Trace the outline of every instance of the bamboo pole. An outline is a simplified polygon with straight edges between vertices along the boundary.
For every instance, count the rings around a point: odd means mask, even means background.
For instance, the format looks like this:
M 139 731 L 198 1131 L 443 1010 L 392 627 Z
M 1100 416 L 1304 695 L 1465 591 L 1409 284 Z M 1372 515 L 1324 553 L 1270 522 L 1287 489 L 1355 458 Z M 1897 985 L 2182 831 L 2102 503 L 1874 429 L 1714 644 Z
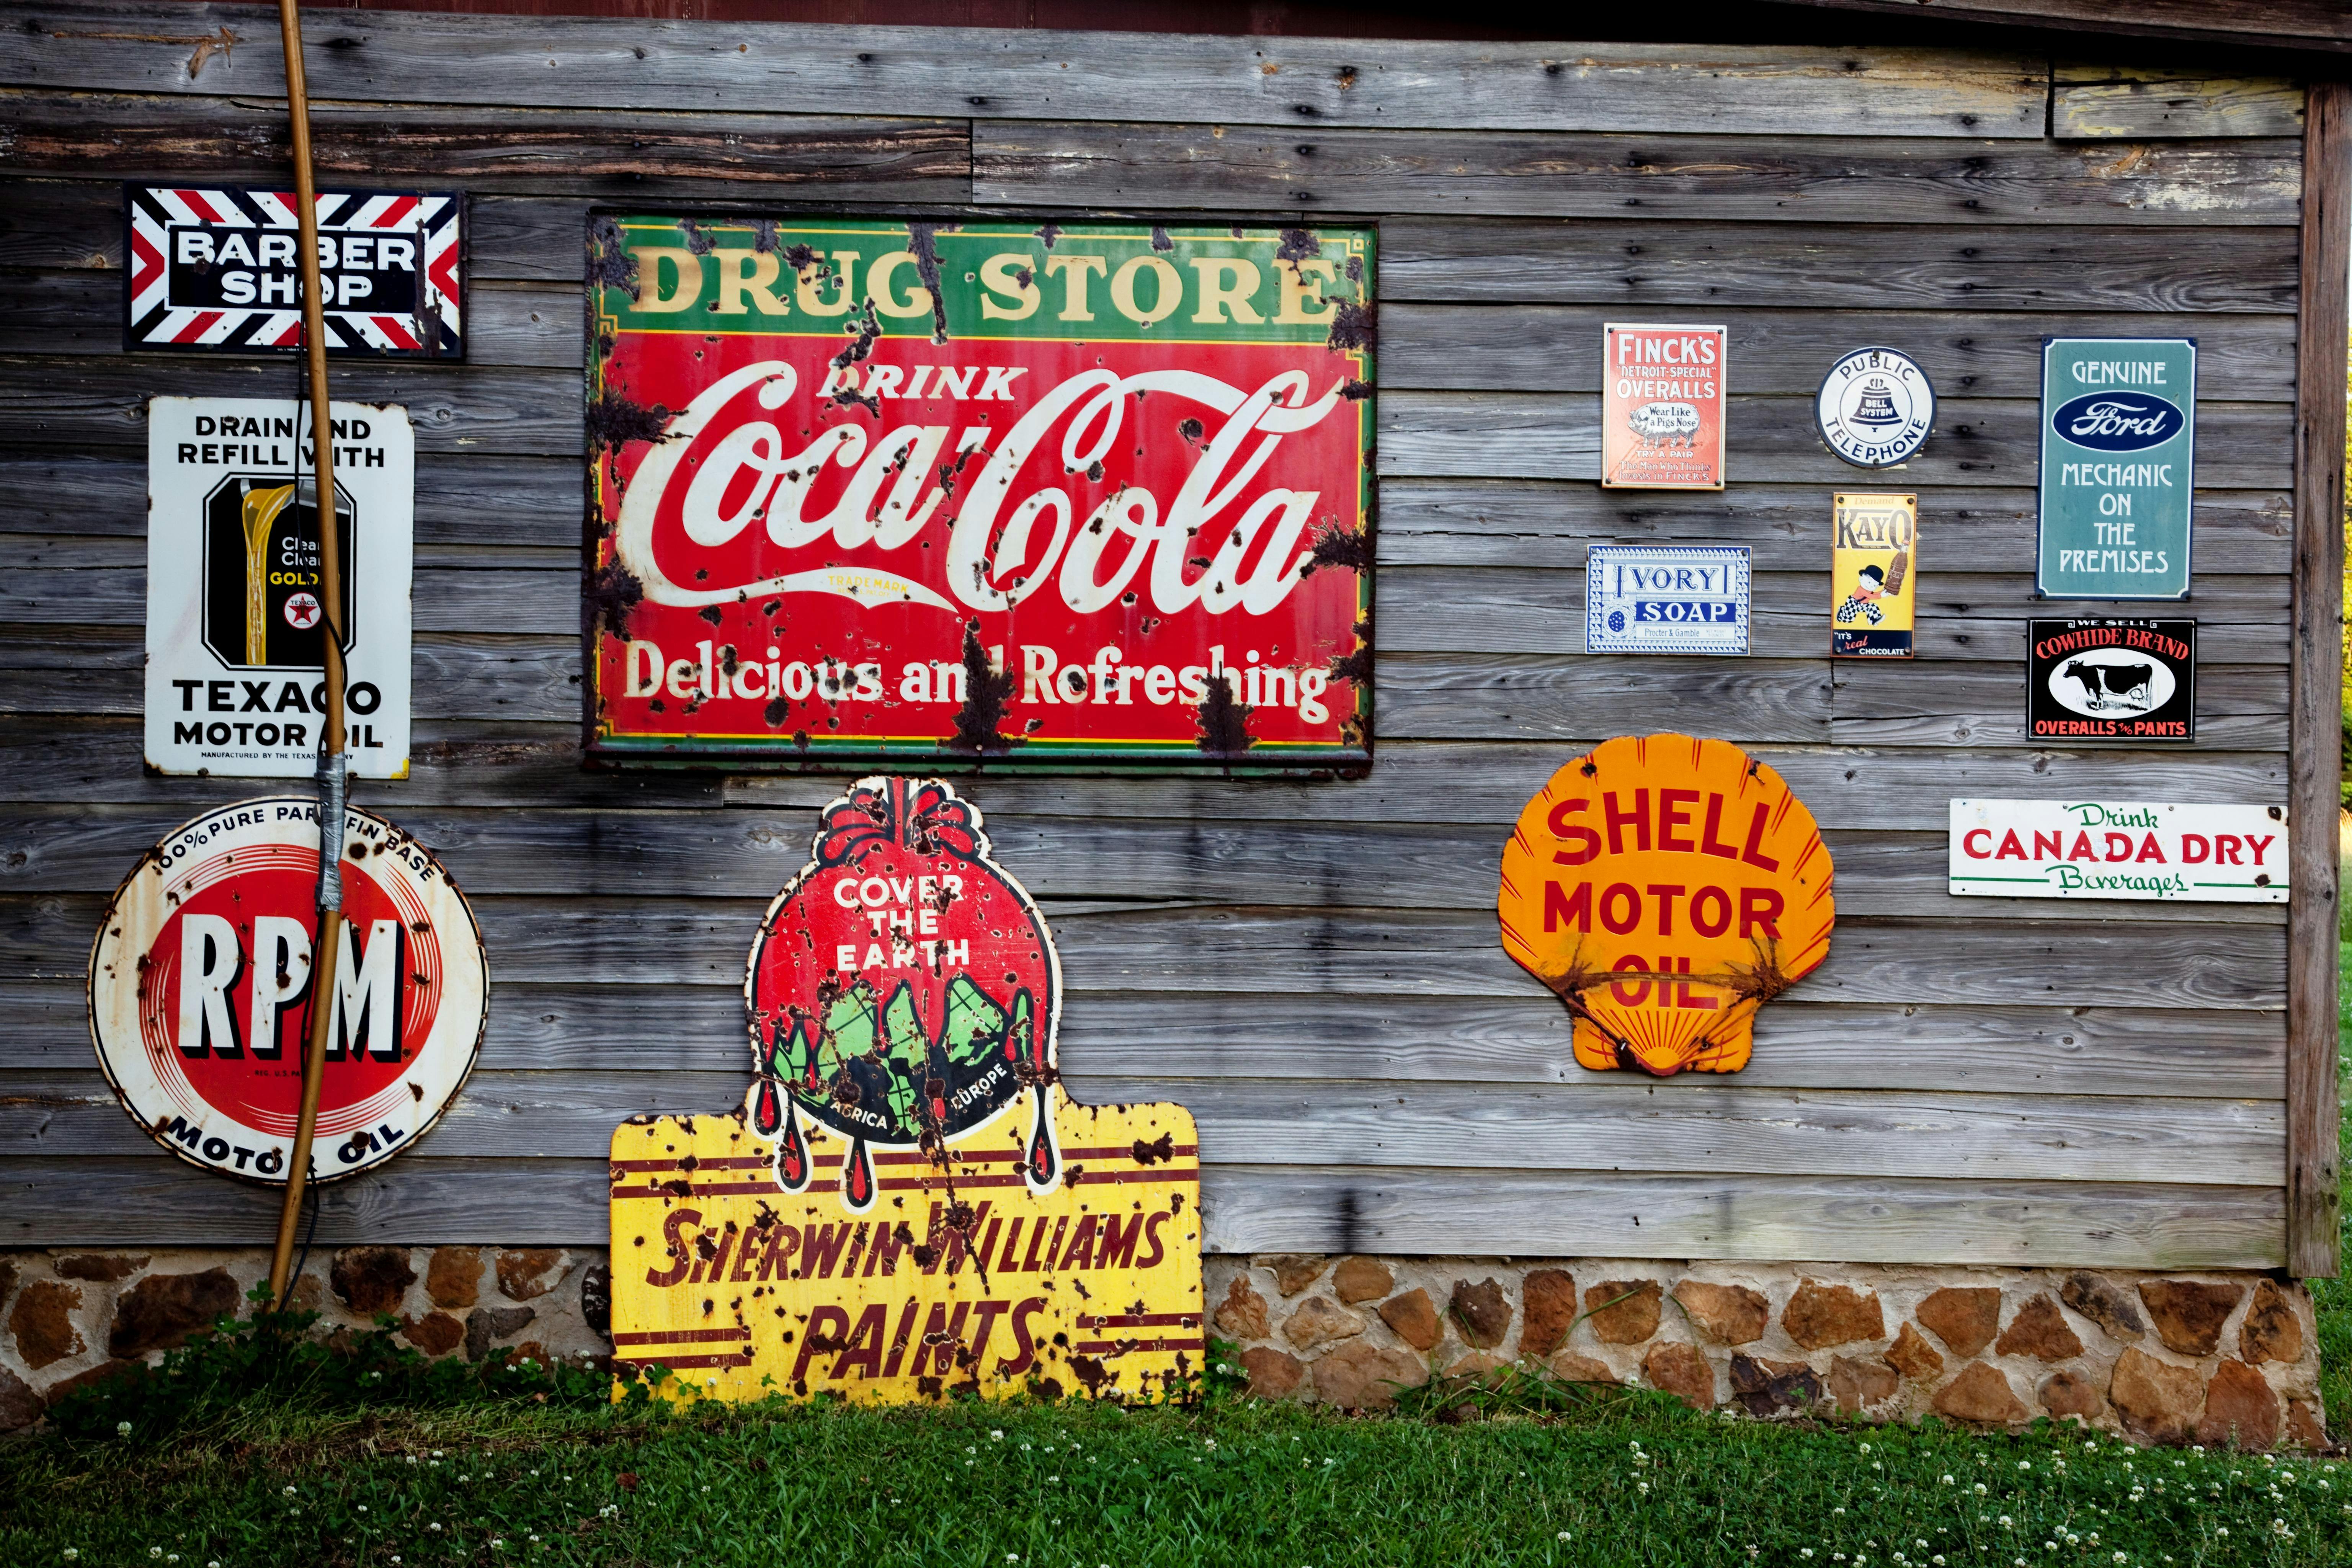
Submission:
M 293 1249 L 310 1166 L 338 971 L 342 928 L 340 865 L 344 793 L 344 681 L 341 603 L 341 573 L 333 482 L 331 412 L 314 180 L 298 0 L 279 0 L 299 223 L 305 345 L 311 410 L 322 610 L 325 709 L 320 756 L 320 862 L 318 932 L 311 972 L 308 1037 L 301 1066 L 300 1102 L 270 1272 L 271 1302 L 280 1310 L 285 1307 Z

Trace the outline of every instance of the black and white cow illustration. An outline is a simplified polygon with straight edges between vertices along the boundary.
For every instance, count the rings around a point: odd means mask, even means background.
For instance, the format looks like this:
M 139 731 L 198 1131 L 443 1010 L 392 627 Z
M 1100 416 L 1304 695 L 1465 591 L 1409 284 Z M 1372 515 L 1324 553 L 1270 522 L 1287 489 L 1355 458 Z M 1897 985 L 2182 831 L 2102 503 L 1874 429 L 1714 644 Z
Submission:
M 2120 707 L 2136 710 L 2146 710 L 2151 703 L 2153 667 L 2147 664 L 2124 665 L 2103 665 L 2074 659 L 2066 664 L 2062 676 L 2077 680 L 2083 686 L 2086 706 L 2095 710 Z

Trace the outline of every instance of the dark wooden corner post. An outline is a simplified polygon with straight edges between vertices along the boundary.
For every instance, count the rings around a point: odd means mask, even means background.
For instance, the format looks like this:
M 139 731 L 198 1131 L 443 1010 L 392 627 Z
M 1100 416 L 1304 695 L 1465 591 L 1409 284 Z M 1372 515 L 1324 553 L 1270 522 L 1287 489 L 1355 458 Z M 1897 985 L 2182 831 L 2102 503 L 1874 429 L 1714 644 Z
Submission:
M 2288 1085 L 2287 1255 L 2289 1270 L 2301 1277 L 2334 1277 L 2339 1272 L 2336 827 L 2341 745 L 2341 642 L 2348 279 L 2352 273 L 2352 83 L 2320 83 L 2308 89 L 2305 137 L 2294 519 L 2294 575 L 2289 805 L 2292 848 L 2288 967 Z

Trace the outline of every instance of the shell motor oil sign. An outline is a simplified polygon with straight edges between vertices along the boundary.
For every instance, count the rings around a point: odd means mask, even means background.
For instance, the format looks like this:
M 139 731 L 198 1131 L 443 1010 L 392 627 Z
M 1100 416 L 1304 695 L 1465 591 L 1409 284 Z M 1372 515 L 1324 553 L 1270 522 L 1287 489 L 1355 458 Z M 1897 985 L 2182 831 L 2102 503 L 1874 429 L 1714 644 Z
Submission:
M 1574 1017 L 1573 1051 L 1580 1065 L 1594 1069 L 1633 1068 L 1661 1077 L 1685 1070 L 1737 1072 L 1748 1061 L 1757 1011 L 1823 962 L 1834 920 L 1832 862 L 1810 813 L 1774 772 L 1725 742 L 1662 734 L 1611 740 L 1561 768 L 1525 809 L 1503 851 L 1498 910 L 1505 951 L 1558 994 Z
M 1087 760 L 1326 767 L 1370 760 L 1372 231 L 925 223 L 856 218 L 739 219 L 622 215 L 591 218 L 588 417 L 593 512 L 588 614 L 588 746 L 603 759 L 988 758 L 1015 764 Z
M 753 1078 L 741 1105 L 719 1114 L 642 1116 L 617 1129 L 612 1145 L 613 1334 L 623 1378 L 667 1368 L 655 1385 L 672 1397 L 758 1398 L 773 1392 L 884 1403 L 1034 1391 L 1138 1401 L 1171 1394 L 1201 1369 L 1203 1348 L 1197 1137 L 1191 1115 L 1175 1104 L 1080 1107 L 1059 1088 L 1055 1042 L 1063 979 L 1049 930 L 1024 889 L 992 858 L 978 811 L 939 780 L 866 778 L 821 813 L 814 860 L 773 900 L 753 944 L 745 986 Z
M 89 1020 L 100 1068 L 127 1110 L 147 1133 L 184 1161 L 224 1174 L 271 1184 L 285 1181 L 300 1096 L 301 1059 L 314 1007 L 332 1011 L 309 1181 L 324 1182 L 370 1170 L 406 1150 L 435 1124 L 467 1078 L 478 1052 L 487 1014 L 488 971 L 480 934 L 467 904 L 431 851 L 380 816 L 352 808 L 341 827 L 344 927 L 333 975 L 314 973 L 320 831 L 316 800 L 292 795 L 239 801 L 184 824 L 151 849 L 109 902 L 89 961 Z

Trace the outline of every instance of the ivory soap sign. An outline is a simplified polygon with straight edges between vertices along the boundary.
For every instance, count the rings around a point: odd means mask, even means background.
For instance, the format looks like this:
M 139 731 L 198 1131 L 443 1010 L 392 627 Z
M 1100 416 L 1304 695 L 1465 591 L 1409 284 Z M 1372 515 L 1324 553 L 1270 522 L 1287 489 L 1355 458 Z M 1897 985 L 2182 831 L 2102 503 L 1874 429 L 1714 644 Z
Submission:
M 1575 1020 L 1572 1048 L 1578 1064 L 1599 1071 L 1624 1068 L 1663 1078 L 1682 1071 L 1737 1072 L 1748 1062 L 1756 1012 L 1825 959 L 1834 921 L 1832 861 L 1811 815 L 1773 770 L 1724 741 L 1662 734 L 1611 740 L 1559 769 L 1523 811 L 1503 852 L 1497 909 L 1504 949 L 1559 996 Z
M 657 1384 L 665 1396 L 756 1399 L 774 1392 L 882 1403 L 1034 1393 L 1146 1401 L 1176 1393 L 1203 1363 L 1197 1135 L 1190 1114 L 1174 1103 L 1080 1107 L 1061 1089 L 1055 1057 L 1063 978 L 1049 929 L 1025 890 L 992 859 L 979 812 L 936 779 L 866 778 L 820 814 L 814 860 L 774 900 L 754 942 L 745 987 L 753 1078 L 740 1106 L 718 1113 L 635 1117 L 612 1142 L 613 1336 L 622 1377 L 659 1365 L 683 1376 Z
M 1953 799 L 1950 804 L 1949 889 L 1954 895 L 2279 903 L 2288 900 L 2287 826 L 2282 806 Z
M 764 221 L 628 215 L 592 219 L 588 423 L 593 530 L 586 637 L 588 747 L 604 760 L 990 759 L 992 766 L 1114 763 L 1325 767 L 1370 760 L 1373 231 L 1035 222 L 943 225 L 806 216 Z
M 1601 484 L 1605 488 L 1721 489 L 1725 485 L 1727 328 L 1718 326 L 1604 323 Z
M 2044 345 L 2042 408 L 2038 589 L 2048 597 L 2179 600 L 2189 592 L 2197 344 L 2191 339 L 2051 339 Z
M 310 411 L 292 400 L 159 397 L 149 402 L 150 469 L 144 742 L 147 764 L 164 773 L 244 777 L 309 777 L 314 773 L 324 715 L 324 616 Z M 404 407 L 336 402 L 331 407 L 347 683 L 348 768 L 356 777 L 404 778 L 409 752 L 414 436 Z

